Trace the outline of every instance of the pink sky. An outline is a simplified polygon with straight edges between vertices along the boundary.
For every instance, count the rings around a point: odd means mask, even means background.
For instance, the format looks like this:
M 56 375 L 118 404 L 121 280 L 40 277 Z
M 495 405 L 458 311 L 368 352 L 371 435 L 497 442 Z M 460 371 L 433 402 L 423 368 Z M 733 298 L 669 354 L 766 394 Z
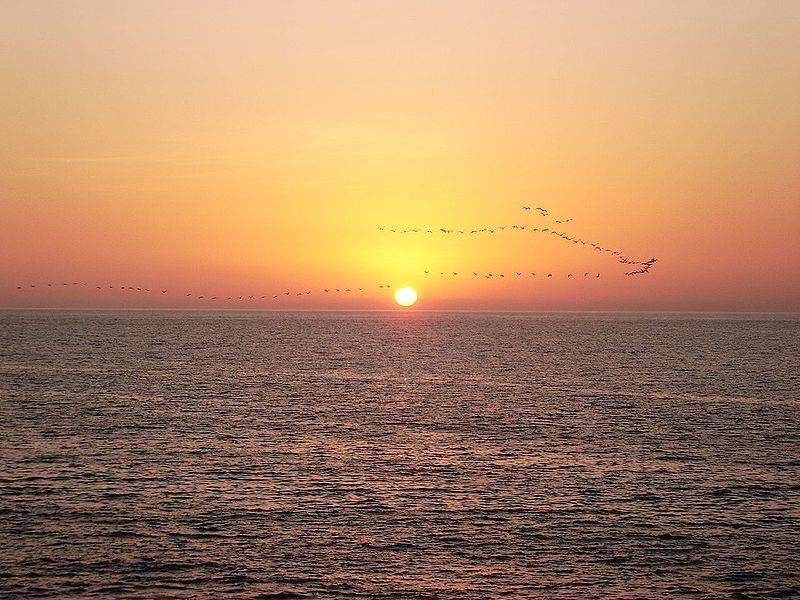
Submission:
M 0 8 L 0 210 L 0 307 L 388 308 L 394 305 L 385 286 L 411 285 L 421 294 L 417 308 L 462 309 L 800 311 L 800 4 L 788 2 L 333 2 L 261 3 L 161 2 L 4 2 Z M 616 250 L 635 260 L 658 259 L 649 273 L 630 278 L 616 256 L 529 230 L 569 218 L 557 231 Z M 494 234 L 391 234 L 378 228 L 475 230 L 505 225 Z M 119 286 L 168 289 L 167 294 L 118 290 Z M 548 218 L 521 206 L 547 207 Z

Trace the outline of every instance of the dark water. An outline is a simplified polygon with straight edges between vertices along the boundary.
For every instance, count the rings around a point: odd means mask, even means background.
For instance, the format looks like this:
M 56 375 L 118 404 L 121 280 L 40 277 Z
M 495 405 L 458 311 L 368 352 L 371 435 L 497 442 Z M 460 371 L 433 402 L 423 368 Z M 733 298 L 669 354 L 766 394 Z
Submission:
M 7 596 L 200 597 L 403 597 L 412 598 L 567 597 L 786 597 L 800 594 L 800 322 L 797 317 L 747 318 L 595 315 L 368 313 L 79 313 L 5 312 L 0 319 L 0 593 Z

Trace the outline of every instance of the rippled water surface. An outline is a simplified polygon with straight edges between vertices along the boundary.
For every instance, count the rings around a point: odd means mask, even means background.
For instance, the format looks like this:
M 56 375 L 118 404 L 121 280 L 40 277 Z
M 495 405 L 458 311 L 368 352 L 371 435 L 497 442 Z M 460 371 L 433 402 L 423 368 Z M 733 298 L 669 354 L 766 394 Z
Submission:
M 8 596 L 197 597 L 403 597 L 408 598 L 737 596 L 800 596 L 800 320 L 796 317 L 697 317 L 608 315 L 370 313 L 0 312 L 0 594 Z

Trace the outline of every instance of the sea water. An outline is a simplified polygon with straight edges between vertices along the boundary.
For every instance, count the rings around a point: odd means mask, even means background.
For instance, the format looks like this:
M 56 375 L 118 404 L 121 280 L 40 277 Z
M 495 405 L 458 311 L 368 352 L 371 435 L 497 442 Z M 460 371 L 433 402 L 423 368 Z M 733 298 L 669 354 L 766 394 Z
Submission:
M 366 597 L 409 598 L 741 596 L 800 595 L 800 319 L 795 315 L 675 315 L 376 312 L 83 312 L 7 311 L 0 313 L 0 594 L 7 596 L 158 597 Z

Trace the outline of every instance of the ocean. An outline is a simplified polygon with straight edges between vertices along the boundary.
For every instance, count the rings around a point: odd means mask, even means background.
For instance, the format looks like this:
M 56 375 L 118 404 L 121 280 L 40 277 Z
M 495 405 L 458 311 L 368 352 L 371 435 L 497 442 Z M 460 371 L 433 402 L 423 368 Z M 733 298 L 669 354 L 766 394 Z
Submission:
M 554 313 L 56 311 L 0 311 L 0 595 L 4 597 L 249 598 L 527 598 L 800 597 L 800 317 L 796 315 L 707 315 Z

